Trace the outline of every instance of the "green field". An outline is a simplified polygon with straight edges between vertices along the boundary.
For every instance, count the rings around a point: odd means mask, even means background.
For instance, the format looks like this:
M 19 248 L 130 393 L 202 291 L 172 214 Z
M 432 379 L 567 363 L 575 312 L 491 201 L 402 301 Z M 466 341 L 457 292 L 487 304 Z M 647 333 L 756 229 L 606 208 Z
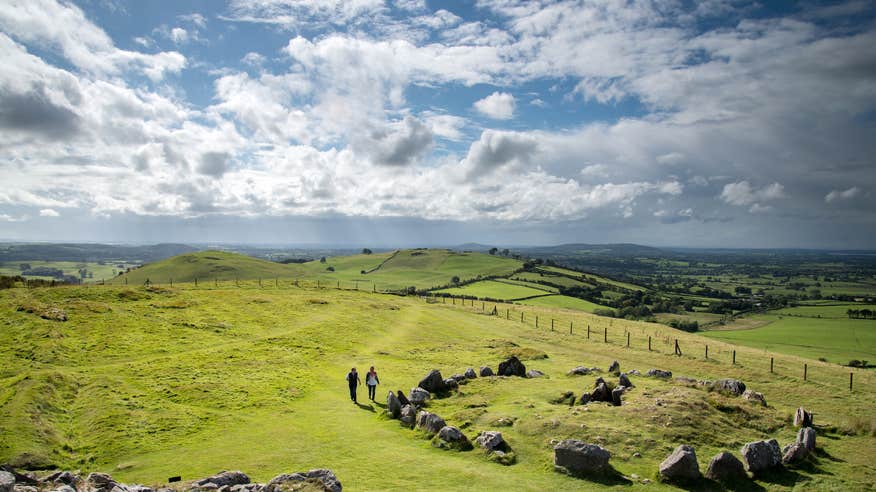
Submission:
M 455 296 L 472 296 L 478 298 L 486 298 L 504 300 L 513 300 L 536 296 L 549 295 L 545 290 L 494 280 L 488 280 L 473 283 L 462 286 L 434 291 L 438 294 L 449 294 Z
M 604 484 L 553 472 L 551 440 L 575 437 L 600 444 L 612 451 L 612 464 L 621 475 L 638 479 L 616 482 L 632 490 L 670 489 L 656 481 L 645 486 L 641 479 L 654 480 L 658 464 L 680 442 L 695 446 L 702 470 L 712 455 L 727 448 L 736 454 L 745 442 L 774 436 L 784 445 L 795 438 L 789 415 L 802 402 L 818 416 L 820 453 L 818 461 L 756 483 L 769 489 L 802 488 L 864 489 L 876 482 L 873 407 L 876 402 L 876 381 L 869 372 L 859 372 L 855 393 L 845 389 L 847 371 L 810 360 L 810 382 L 804 384 L 794 373 L 802 359 L 777 355 L 776 375 L 768 374 L 761 351 L 710 341 L 710 361 L 694 355 L 672 356 L 671 341 L 677 338 L 688 354 L 696 354 L 705 339 L 654 325 L 529 306 L 508 306 L 508 318 L 487 316 L 477 307 L 429 303 L 417 298 L 328 289 L 258 287 L 254 280 L 240 286 L 155 288 L 103 286 L 0 290 L 0 462 L 108 472 L 122 481 L 158 485 L 174 474 L 189 480 L 227 469 L 241 469 L 260 482 L 279 473 L 321 467 L 332 468 L 349 490 L 441 489 L 526 490 L 598 489 Z M 478 430 L 495 429 L 500 416 L 515 422 L 501 430 L 519 458 L 510 468 L 489 461 L 477 451 L 460 453 L 435 450 L 424 437 L 380 416 L 387 389 L 408 391 L 432 367 L 447 375 L 498 362 L 513 352 L 524 355 L 527 366 L 546 372 L 547 379 L 479 378 L 449 397 L 430 401 L 429 408 L 473 438 Z M 769 408 L 668 381 L 633 376 L 636 386 L 620 408 L 595 403 L 585 407 L 551 404 L 560 393 L 592 387 L 595 376 L 567 377 L 565 372 L 577 365 L 606 367 L 616 359 L 624 370 L 657 367 L 695 378 L 738 377 L 768 398 Z M 374 364 L 381 373 L 378 403 L 351 404 L 342 378 L 353 364 L 361 369 Z M 575 335 L 533 328 L 535 314 L 579 327 Z M 64 310 L 67 322 L 43 320 L 38 315 L 51 309 Z M 586 324 L 609 339 L 586 339 L 581 331 Z M 730 348 L 738 350 L 738 365 L 729 364 Z M 624 332 L 632 334 L 632 347 L 624 347 Z M 655 340 L 653 351 L 646 350 L 647 336 Z M 527 322 L 517 321 L 522 309 Z
M 122 261 L 107 261 L 102 264 L 97 262 L 44 261 L 18 261 L 12 262 L 0 263 L 0 275 L 9 276 L 16 276 L 22 273 L 20 266 L 23 262 L 29 264 L 32 268 L 43 267 L 53 268 L 62 270 L 65 275 L 80 277 L 79 269 L 85 268 L 90 276 L 82 280 L 85 282 L 98 282 L 105 279 L 108 281 L 127 268 L 135 265 Z M 28 276 L 28 278 L 36 278 L 49 280 L 53 277 L 40 276 Z M 120 269 L 118 265 L 123 265 Z
M 591 313 L 598 309 L 609 309 L 604 306 L 599 305 L 583 299 L 560 295 L 553 295 L 549 296 L 541 297 L 519 301 L 522 304 L 545 307 L 552 307 L 578 310 Z
M 876 361 L 876 320 L 850 320 L 846 318 L 819 318 L 773 314 L 747 316 L 746 319 L 767 323 L 757 328 L 738 330 L 716 330 L 704 332 L 705 336 L 716 339 L 771 351 L 796 355 L 813 359 L 823 358 L 830 362 L 846 365 L 852 359 Z M 834 312 L 834 308 L 814 307 L 812 308 L 793 308 L 795 312 L 810 309 L 825 312 Z
M 512 278 L 526 281 L 541 282 L 548 282 L 554 285 L 565 287 L 574 287 L 578 286 L 593 287 L 593 284 L 587 283 L 564 276 L 547 274 L 540 272 L 522 272 L 514 275 Z

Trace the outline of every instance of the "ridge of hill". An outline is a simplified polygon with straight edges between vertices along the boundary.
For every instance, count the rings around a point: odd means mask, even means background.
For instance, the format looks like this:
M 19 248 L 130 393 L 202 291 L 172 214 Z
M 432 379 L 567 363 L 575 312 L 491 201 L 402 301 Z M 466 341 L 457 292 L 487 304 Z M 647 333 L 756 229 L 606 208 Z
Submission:
M 168 284 L 172 281 L 177 282 L 211 281 L 215 279 L 224 280 L 245 280 L 263 278 L 286 277 L 293 275 L 290 266 L 240 254 L 215 250 L 208 250 L 183 254 L 145 265 L 129 272 L 113 280 L 115 284 L 126 282 L 135 285 L 143 284 L 147 279 L 152 283 Z

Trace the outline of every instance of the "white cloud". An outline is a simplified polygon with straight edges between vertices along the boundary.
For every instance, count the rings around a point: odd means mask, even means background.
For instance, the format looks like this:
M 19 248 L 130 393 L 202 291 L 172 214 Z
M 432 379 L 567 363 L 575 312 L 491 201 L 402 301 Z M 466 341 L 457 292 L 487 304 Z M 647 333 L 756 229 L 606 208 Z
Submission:
M 856 186 L 843 190 L 833 190 L 826 195 L 825 194 L 824 201 L 827 203 L 831 203 L 836 201 L 845 200 L 849 200 L 856 197 L 861 193 L 861 189 Z
M 42 217 L 59 217 L 60 215 L 58 212 L 53 209 L 48 208 L 46 209 L 41 209 L 38 214 Z
M 508 93 L 500 92 L 495 92 L 490 95 L 474 103 L 474 108 L 482 114 L 494 119 L 509 119 L 513 117 L 515 112 L 516 102 L 514 96 Z
M 170 30 L 169 38 L 176 44 L 186 44 L 189 40 L 189 33 L 184 29 L 179 27 L 175 27 Z
M 739 182 L 726 184 L 723 188 L 720 196 L 722 200 L 729 204 L 740 206 L 755 204 L 755 202 L 772 200 L 786 197 L 783 186 L 777 182 L 759 189 L 755 189 L 748 181 L 741 181 Z

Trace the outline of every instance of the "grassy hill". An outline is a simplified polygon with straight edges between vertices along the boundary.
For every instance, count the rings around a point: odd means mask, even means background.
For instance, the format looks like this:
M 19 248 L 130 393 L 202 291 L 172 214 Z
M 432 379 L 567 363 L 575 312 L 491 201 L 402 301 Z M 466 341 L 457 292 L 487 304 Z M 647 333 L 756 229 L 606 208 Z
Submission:
M 820 488 L 862 491 L 876 482 L 873 409 L 876 402 L 876 384 L 872 372 L 856 371 L 854 392 L 847 390 L 848 372 L 844 368 L 792 356 L 775 356 L 775 374 L 769 373 L 769 354 L 650 324 L 598 317 L 579 312 L 530 306 L 498 305 L 499 316 L 487 316 L 479 304 L 462 306 L 360 291 L 264 286 L 248 280 L 239 287 L 185 284 L 174 288 L 103 286 L 0 290 L 0 461 L 108 472 L 122 481 L 159 484 L 175 474 L 191 480 L 225 469 L 242 469 L 261 482 L 279 473 L 318 467 L 332 468 L 349 490 L 431 489 L 448 490 L 545 490 L 598 489 L 602 483 L 568 477 L 552 470 L 552 441 L 575 437 L 610 449 L 614 468 L 629 479 L 624 489 L 671 489 L 654 481 L 658 465 L 678 443 L 694 445 L 703 470 L 712 456 L 725 448 L 737 455 L 743 443 L 775 436 L 783 446 L 795 438 L 790 415 L 801 404 L 816 413 L 819 451 L 809 463 L 761 479 L 751 489 Z M 408 390 L 433 367 L 447 376 L 484 365 L 493 366 L 510 354 L 520 354 L 527 366 L 547 373 L 546 379 L 478 378 L 451 396 L 429 402 L 429 408 L 473 438 L 479 430 L 501 430 L 519 459 L 509 468 L 489 461 L 477 451 L 458 453 L 435 449 L 420 435 L 380 416 L 387 390 Z M 579 395 L 593 387 L 595 376 L 568 377 L 565 372 L 577 365 L 605 367 L 617 359 L 623 370 L 659 368 L 693 378 L 737 377 L 768 398 L 766 408 L 679 382 L 632 376 L 635 388 L 618 408 L 599 403 L 579 407 L 553 403 L 567 390 Z M 344 375 L 354 365 L 362 369 L 375 364 L 381 376 L 378 403 L 351 404 L 346 394 Z M 49 321 L 38 316 L 51 308 L 65 312 L 68 322 Z M 676 337 L 684 351 L 682 358 L 671 354 Z M 803 383 L 800 367 L 809 363 L 809 380 Z M 550 331 L 549 319 L 556 318 L 558 330 Z M 703 358 L 704 344 L 709 343 L 709 360 Z M 732 350 L 737 351 L 737 365 L 730 364 Z
M 292 276 L 293 272 L 289 265 L 272 262 L 234 253 L 219 251 L 202 251 L 184 254 L 146 265 L 113 280 L 114 284 L 123 284 L 126 279 L 129 285 L 142 285 L 148 278 L 152 283 L 169 284 L 171 280 L 175 282 L 193 282 L 197 279 L 202 282 L 211 282 L 215 279 L 226 280 L 239 279 L 243 280 L 263 278 L 270 279 L 277 277 L 287 278 Z

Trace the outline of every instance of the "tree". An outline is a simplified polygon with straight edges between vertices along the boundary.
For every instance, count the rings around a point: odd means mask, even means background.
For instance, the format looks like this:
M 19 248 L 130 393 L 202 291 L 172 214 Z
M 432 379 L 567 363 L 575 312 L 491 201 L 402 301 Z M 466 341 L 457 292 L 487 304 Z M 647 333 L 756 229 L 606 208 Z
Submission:
M 506 257 L 509 256 L 510 252 L 508 248 L 502 250 L 501 254 Z
M 498 248 L 494 247 L 490 249 L 489 252 L 490 255 L 494 255 L 498 252 Z
M 335 270 L 336 269 L 332 266 L 329 266 L 325 269 L 330 272 L 334 272 Z
M 372 250 L 371 250 L 368 248 L 363 248 L 362 253 L 363 254 L 368 255 L 372 254 Z
M 460 280 L 461 279 L 457 276 L 453 276 L 451 280 L 452 283 L 455 284 L 459 284 Z
M 322 256 L 324 257 L 321 257 L 319 261 L 321 262 L 319 263 L 326 263 L 326 257 Z

